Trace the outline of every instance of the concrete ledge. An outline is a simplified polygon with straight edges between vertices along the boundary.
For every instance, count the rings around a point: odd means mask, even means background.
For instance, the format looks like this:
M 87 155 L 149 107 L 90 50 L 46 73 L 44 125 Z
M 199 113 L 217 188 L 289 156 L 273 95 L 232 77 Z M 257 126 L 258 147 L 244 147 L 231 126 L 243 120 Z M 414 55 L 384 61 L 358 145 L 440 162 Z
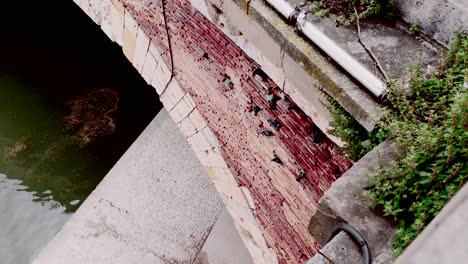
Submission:
M 338 251 L 341 251 L 343 236 L 336 236 L 329 244 L 324 245 L 329 235 L 337 223 L 343 221 L 348 223 L 358 230 L 364 236 L 370 247 L 372 256 L 375 258 L 380 255 L 380 263 L 391 263 L 392 258 L 391 251 L 394 229 L 388 221 L 375 213 L 370 208 L 370 201 L 362 195 L 368 183 L 368 173 L 374 171 L 380 163 L 387 164 L 396 158 L 393 143 L 387 140 L 366 155 L 360 160 L 339 179 L 330 188 L 321 199 L 318 204 L 316 213 L 312 218 L 310 222 L 309 229 L 312 234 L 323 247 L 327 249 L 327 253 L 336 257 L 343 255 Z M 363 260 L 345 261 L 337 261 L 334 263 L 359 263 Z M 352 248 L 347 241 L 345 248 Z
M 409 23 L 417 23 L 420 25 L 423 32 L 430 36 L 443 45 L 448 46 L 449 41 L 455 36 L 455 33 L 459 28 L 468 32 L 468 1 L 464 0 L 420 0 L 416 1 L 412 0 L 397 0 L 398 6 L 403 18 Z
M 33 263 L 38 264 L 86 264 L 97 263 L 101 264 L 156 263 L 193 263 L 223 208 L 220 199 L 215 189 L 182 135 L 166 111 L 162 110 L 111 170 L 88 198 L 61 230 L 47 246 Z
M 429 264 L 454 263 L 465 263 L 468 259 L 468 244 L 466 240 L 468 236 L 468 185 L 466 184 L 450 201 L 434 219 L 396 261 L 396 264 L 416 264 L 420 263 Z

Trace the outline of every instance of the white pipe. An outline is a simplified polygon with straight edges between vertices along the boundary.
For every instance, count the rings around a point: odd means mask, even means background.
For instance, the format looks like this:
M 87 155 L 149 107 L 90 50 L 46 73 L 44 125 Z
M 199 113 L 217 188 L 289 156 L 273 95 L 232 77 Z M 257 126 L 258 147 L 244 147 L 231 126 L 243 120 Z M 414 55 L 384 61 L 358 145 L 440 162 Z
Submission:
M 375 96 L 380 99 L 386 94 L 386 84 L 355 59 L 328 37 L 314 25 L 305 19 L 306 18 L 305 13 L 300 13 L 297 17 L 297 26 L 300 31 L 316 45 L 321 49 L 337 63 Z M 266 0 L 271 5 L 288 20 L 289 20 L 295 11 L 294 7 L 284 0 Z
M 267 0 L 268 3 L 272 6 L 273 6 L 276 11 L 280 13 L 287 19 L 289 19 L 290 15 L 295 11 L 295 8 L 288 3 L 287 1 L 281 0 Z

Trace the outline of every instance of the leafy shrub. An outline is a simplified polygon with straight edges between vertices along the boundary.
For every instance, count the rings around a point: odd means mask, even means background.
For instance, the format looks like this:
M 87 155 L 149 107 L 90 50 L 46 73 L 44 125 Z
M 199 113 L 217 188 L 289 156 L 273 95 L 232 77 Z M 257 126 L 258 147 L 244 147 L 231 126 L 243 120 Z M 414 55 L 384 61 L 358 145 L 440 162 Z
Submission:
M 391 83 L 387 107 L 383 118 L 374 132 L 368 134 L 346 115 L 332 114 L 337 120 L 333 121 L 335 135 L 349 141 L 344 152 L 352 157 L 359 158 L 387 136 L 393 139 L 404 151 L 391 166 L 381 166 L 377 174 L 370 176 L 371 189 L 366 193 L 371 200 L 373 207 L 380 207 L 386 216 L 392 216 L 397 226 L 394 246 L 395 254 L 399 254 L 409 245 L 450 199 L 467 181 L 468 171 L 468 36 L 459 34 L 438 73 L 424 78 L 421 68 L 415 68 L 409 83 L 411 94 Z

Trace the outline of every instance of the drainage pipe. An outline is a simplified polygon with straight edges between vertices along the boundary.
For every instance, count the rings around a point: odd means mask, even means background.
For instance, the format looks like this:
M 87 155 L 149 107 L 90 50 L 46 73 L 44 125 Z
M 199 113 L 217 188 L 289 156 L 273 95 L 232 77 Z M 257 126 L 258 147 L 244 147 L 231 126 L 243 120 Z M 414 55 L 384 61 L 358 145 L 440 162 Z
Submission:
M 315 26 L 310 22 L 306 20 L 306 13 L 303 11 L 299 11 L 285 0 L 266 0 L 273 8 L 289 21 L 290 24 L 294 26 L 299 30 L 310 40 L 322 50 L 360 83 L 370 92 L 380 100 L 385 96 L 387 90 L 386 88 L 386 84 L 340 47 Z

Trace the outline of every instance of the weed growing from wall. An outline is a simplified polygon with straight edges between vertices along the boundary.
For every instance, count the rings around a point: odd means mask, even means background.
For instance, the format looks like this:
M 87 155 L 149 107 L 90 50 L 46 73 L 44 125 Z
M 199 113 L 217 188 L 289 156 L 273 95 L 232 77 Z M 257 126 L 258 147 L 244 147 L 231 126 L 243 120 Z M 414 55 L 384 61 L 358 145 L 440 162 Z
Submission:
M 343 24 L 349 24 L 355 22 L 356 20 L 354 9 L 355 6 L 359 14 L 359 19 L 376 18 L 384 20 L 391 20 L 395 18 L 396 8 L 395 0 L 309 0 L 313 6 L 314 14 L 318 16 L 322 16 L 331 13 L 338 15 L 338 21 Z

